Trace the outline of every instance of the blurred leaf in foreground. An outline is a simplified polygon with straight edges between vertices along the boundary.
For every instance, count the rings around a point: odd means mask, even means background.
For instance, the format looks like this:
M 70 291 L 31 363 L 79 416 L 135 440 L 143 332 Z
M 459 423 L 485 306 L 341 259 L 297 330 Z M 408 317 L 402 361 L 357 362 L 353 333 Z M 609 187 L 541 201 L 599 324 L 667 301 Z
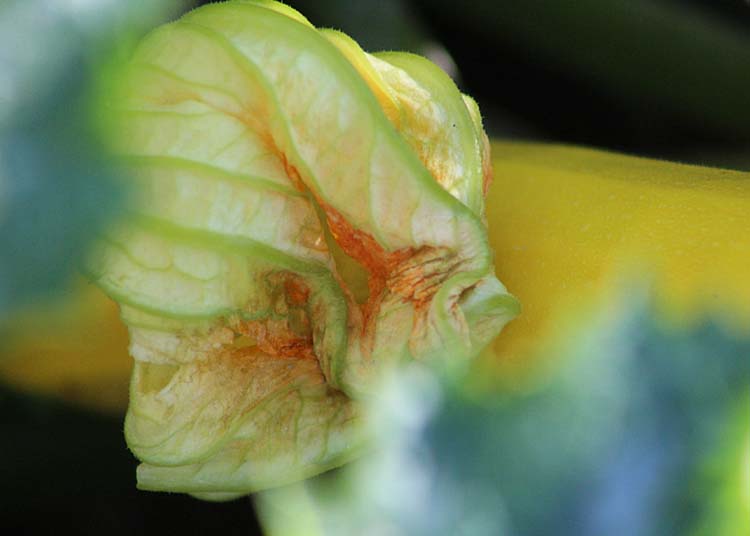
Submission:
M 8 313 L 10 308 L 57 289 L 66 282 L 80 260 L 87 242 L 122 206 L 124 188 L 110 162 L 95 113 L 91 106 L 94 82 L 104 65 L 103 60 L 115 50 L 128 31 L 134 31 L 156 15 L 165 13 L 176 2 L 67 2 L 60 0 L 10 0 L 0 6 L 0 318 Z
M 577 337 L 545 380 L 524 393 L 489 402 L 478 399 L 455 381 L 438 381 L 421 373 L 404 375 L 379 405 L 381 449 L 371 458 L 344 471 L 338 478 L 314 481 L 305 490 L 279 490 L 258 499 L 271 534 L 290 533 L 293 518 L 306 519 L 307 534 L 313 518 L 322 528 L 321 534 L 355 534 L 367 529 L 384 534 L 481 534 L 641 535 L 711 534 L 733 536 L 750 532 L 745 474 L 750 444 L 750 341 L 735 339 L 710 322 L 690 330 L 670 331 L 659 325 L 643 307 L 634 312 L 599 321 Z M 301 515 L 287 501 L 300 505 Z

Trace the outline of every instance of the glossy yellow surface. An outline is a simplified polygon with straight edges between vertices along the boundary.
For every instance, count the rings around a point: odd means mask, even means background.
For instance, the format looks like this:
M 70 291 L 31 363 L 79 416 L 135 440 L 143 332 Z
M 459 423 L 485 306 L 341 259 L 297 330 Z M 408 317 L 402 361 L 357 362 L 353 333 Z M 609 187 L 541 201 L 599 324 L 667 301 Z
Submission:
M 488 194 L 487 215 L 498 276 L 522 304 L 522 314 L 508 325 L 483 356 L 489 362 L 524 363 L 579 323 L 591 320 L 586 314 L 618 301 L 617 289 L 648 274 L 657 302 L 666 317 L 678 322 L 690 321 L 706 311 L 724 316 L 729 326 L 750 333 L 750 174 L 682 165 L 577 148 L 551 145 L 495 142 L 492 147 L 495 180 Z M 28 311 L 4 328 L 0 378 L 22 389 L 56 395 L 76 403 L 118 412 L 126 407 L 131 361 L 127 354 L 127 334 L 114 305 L 100 290 L 82 283 L 72 290 L 67 304 Z
M 720 315 L 734 329 L 750 331 L 750 173 L 689 166 L 579 148 L 543 144 L 495 142 L 492 146 L 494 178 L 486 203 L 491 245 L 495 251 L 497 275 L 522 304 L 522 314 L 507 326 L 484 355 L 490 360 L 525 361 L 580 322 L 586 322 L 586 314 L 617 303 L 616 293 L 632 284 L 648 283 L 658 306 L 668 321 L 689 323 L 705 312 Z

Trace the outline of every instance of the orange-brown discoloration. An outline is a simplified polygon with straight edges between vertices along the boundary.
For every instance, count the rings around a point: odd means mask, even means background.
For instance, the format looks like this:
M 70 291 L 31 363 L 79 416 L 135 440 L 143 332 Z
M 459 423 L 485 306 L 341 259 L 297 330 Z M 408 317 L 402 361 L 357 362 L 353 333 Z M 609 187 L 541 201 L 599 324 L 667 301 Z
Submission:
M 291 329 L 287 320 L 266 319 L 268 320 L 245 322 L 239 326 L 238 332 L 255 340 L 257 348 L 266 354 L 276 357 L 304 359 L 315 359 L 313 348 L 313 343 L 311 335 L 301 336 L 297 334 Z
M 285 293 L 291 306 L 302 306 L 307 302 L 310 294 L 309 290 L 302 282 L 295 278 L 287 278 L 284 283 Z
M 310 291 L 301 278 L 289 273 L 275 273 L 268 276 L 270 284 L 284 290 L 276 299 L 277 316 L 255 320 L 243 320 L 236 318 L 229 323 L 235 336 L 244 336 L 253 341 L 252 346 L 270 356 L 287 358 L 314 359 L 312 331 L 307 309 Z
M 482 137 L 482 170 L 483 174 L 482 193 L 486 197 L 493 180 L 493 174 L 490 143 L 486 133 L 482 132 Z
M 369 274 L 368 280 L 369 296 L 366 302 L 360 306 L 351 298 L 352 294 L 341 279 L 337 278 L 350 300 L 350 327 L 361 331 L 364 350 L 372 342 L 377 316 L 383 301 L 389 294 L 399 296 L 403 301 L 412 303 L 418 315 L 417 324 L 425 313 L 430 302 L 441 285 L 458 264 L 449 262 L 449 252 L 427 246 L 388 251 L 369 234 L 352 226 L 341 213 L 322 199 L 318 193 L 309 189 L 299 171 L 291 162 L 256 115 L 250 116 L 235 116 L 258 135 L 269 152 L 277 155 L 291 184 L 301 192 L 309 192 L 325 214 L 331 235 L 345 253 L 363 266 Z M 288 275 L 274 283 L 283 285 L 285 301 L 277 311 L 282 319 L 269 319 L 240 322 L 235 329 L 237 333 L 254 339 L 258 349 L 271 356 L 290 358 L 315 359 L 310 322 L 307 311 L 301 316 L 292 314 L 304 308 L 309 300 L 309 290 L 299 279 Z M 486 138 L 483 156 L 484 190 L 488 188 L 492 176 L 488 151 L 489 146 Z M 300 332 L 300 318 L 305 328 Z
M 299 172 L 296 167 L 289 162 L 285 154 L 276 147 L 274 145 L 274 151 L 279 157 L 285 170 L 286 175 L 294 187 L 301 192 L 305 192 L 307 188 L 303 181 Z
M 392 270 L 386 282 L 386 286 L 391 292 L 400 296 L 405 300 L 413 302 L 418 311 L 428 305 L 446 278 L 462 264 L 448 251 L 430 247 L 423 247 L 418 250 L 408 259 Z
M 407 248 L 390 252 L 386 250 L 370 235 L 354 227 L 333 207 L 318 199 L 318 202 L 326 215 L 331 234 L 347 255 L 351 256 L 366 268 L 370 274 L 368 282 L 369 290 L 369 299 L 361 306 L 362 318 L 361 330 L 363 349 L 367 352 L 373 341 L 376 319 L 382 303 L 388 294 L 397 295 L 405 302 L 413 303 L 417 315 L 414 330 L 419 329 L 419 325 L 424 322 L 428 307 L 434 295 L 448 276 L 460 265 L 460 261 L 453 260 L 449 251 L 427 246 L 419 248 Z

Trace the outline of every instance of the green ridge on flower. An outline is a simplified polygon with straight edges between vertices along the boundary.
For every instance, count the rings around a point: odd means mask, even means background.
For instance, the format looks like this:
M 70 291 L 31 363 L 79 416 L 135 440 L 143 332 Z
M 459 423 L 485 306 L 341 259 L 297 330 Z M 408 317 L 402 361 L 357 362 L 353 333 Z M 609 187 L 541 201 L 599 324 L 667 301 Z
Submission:
M 300 14 L 277 2 L 237 1 L 206 6 L 152 32 L 137 48 L 113 100 L 117 150 L 141 193 L 136 213 L 117 229 L 102 236 L 87 266 L 91 275 L 119 304 L 130 334 L 130 352 L 135 360 L 125 432 L 129 447 L 142 462 L 137 479 L 142 489 L 190 492 L 208 498 L 222 498 L 304 478 L 340 464 L 355 456 L 362 446 L 357 399 L 368 394 L 385 368 L 413 360 L 429 360 L 460 368 L 480 352 L 519 308 L 495 276 L 484 220 L 483 196 L 491 179 L 489 147 L 475 102 L 460 93 L 446 75 L 422 57 L 398 53 L 368 55 L 343 33 L 315 30 Z

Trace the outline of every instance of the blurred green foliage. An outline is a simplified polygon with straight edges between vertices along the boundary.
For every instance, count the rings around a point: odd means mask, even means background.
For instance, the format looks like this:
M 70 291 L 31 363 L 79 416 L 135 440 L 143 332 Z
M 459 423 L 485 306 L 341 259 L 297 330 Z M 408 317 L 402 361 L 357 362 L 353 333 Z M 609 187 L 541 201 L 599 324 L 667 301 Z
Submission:
M 67 282 L 84 255 L 87 242 L 124 206 L 126 188 L 109 158 L 100 109 L 92 104 L 101 98 L 106 104 L 106 96 L 95 98 L 96 86 L 125 45 L 146 28 L 160 20 L 178 5 L 175 1 L 151 2 L 109 2 L 45 0 L 7 0 L 0 5 L 0 251 L 0 319 L 14 307 L 51 292 Z
M 293 501 L 320 525 L 319 534 L 356 534 L 371 530 L 378 534 L 409 535 L 543 535 L 674 536 L 698 533 L 731 536 L 747 533 L 750 523 L 741 491 L 750 484 L 739 480 L 750 446 L 750 340 L 740 340 L 710 321 L 688 330 L 663 327 L 645 307 L 634 307 L 617 318 L 572 335 L 569 346 L 556 357 L 557 367 L 524 393 L 508 394 L 488 400 L 473 393 L 460 379 L 438 378 L 412 371 L 386 389 L 375 410 L 378 450 L 373 456 L 342 471 L 336 478 L 320 478 L 307 486 L 309 495 L 283 490 L 260 497 L 271 534 L 297 533 L 286 513 L 296 510 L 280 507 Z

